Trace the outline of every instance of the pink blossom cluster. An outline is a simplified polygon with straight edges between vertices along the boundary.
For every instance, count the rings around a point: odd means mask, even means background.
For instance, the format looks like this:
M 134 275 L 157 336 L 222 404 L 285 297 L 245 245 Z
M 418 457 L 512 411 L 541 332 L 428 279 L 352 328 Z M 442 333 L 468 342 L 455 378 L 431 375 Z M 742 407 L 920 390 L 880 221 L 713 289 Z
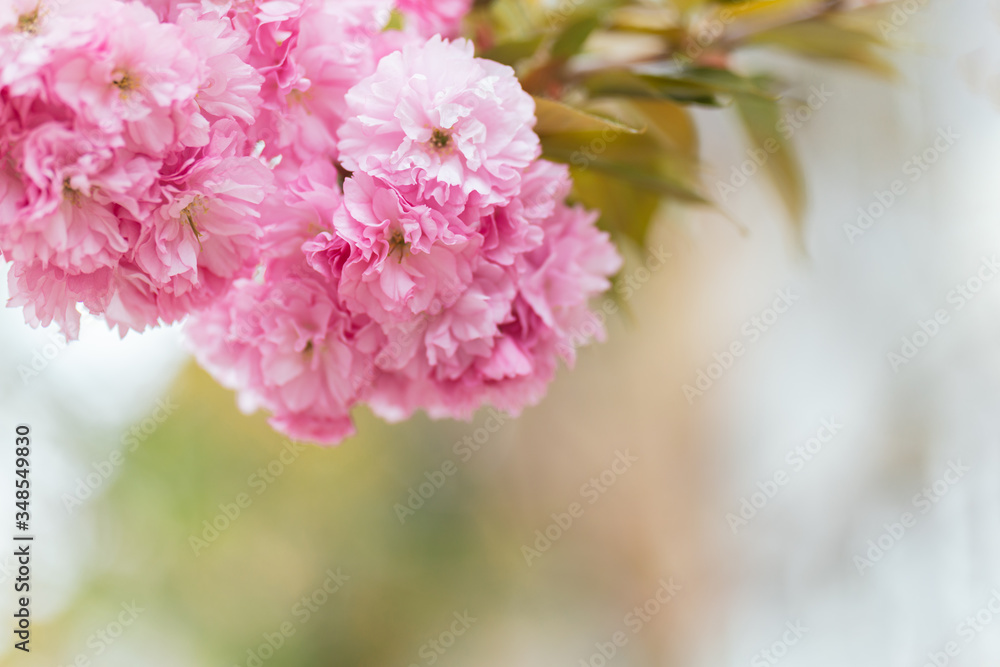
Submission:
M 332 444 L 353 432 L 350 409 L 361 401 L 386 420 L 402 420 L 421 408 L 434 417 L 467 418 L 485 402 L 512 413 L 540 400 L 561 356 L 572 364 L 575 347 L 595 330 L 587 299 L 603 291 L 621 262 L 606 234 L 596 229 L 596 214 L 564 203 L 572 187 L 567 168 L 541 159 L 532 98 L 522 90 L 510 68 L 474 56 L 471 42 L 433 37 L 384 55 L 374 71 L 345 93 L 345 121 L 338 126 L 336 150 L 341 169 L 349 174 L 339 187 L 338 173 L 325 161 L 305 163 L 266 211 L 263 274 L 239 282 L 220 303 L 194 318 L 189 331 L 197 357 L 223 384 L 238 389 L 243 408 L 270 410 L 273 426 L 294 437 Z
M 124 332 L 178 319 L 215 301 L 236 278 L 250 275 L 258 262 L 262 228 L 259 206 L 284 173 L 294 173 L 304 160 L 336 158 L 336 128 L 345 120 L 345 92 L 374 70 L 380 56 L 422 36 L 418 31 L 383 31 L 394 9 L 392 0 L 149 0 L 145 3 L 114 0 L 0 0 L 0 251 L 9 263 L 10 305 L 23 306 L 26 318 L 33 325 L 58 323 L 71 338 L 78 334 L 80 303 Z M 399 9 L 413 15 L 413 24 L 452 30 L 468 6 L 467 0 L 453 0 L 443 6 L 411 1 Z M 275 172 L 264 162 L 280 156 L 285 166 Z
M 621 259 L 591 211 L 565 203 L 572 187 L 567 168 L 541 159 L 534 104 L 509 67 L 476 57 L 471 42 L 453 38 L 471 0 L 144 0 L 0 0 L 0 251 L 10 264 L 11 305 L 21 305 L 31 324 L 59 323 L 70 336 L 77 334 L 80 304 L 125 332 L 191 316 L 186 329 L 196 358 L 223 384 L 236 390 L 243 410 L 266 409 L 275 428 L 297 439 L 333 444 L 354 432 L 350 412 L 360 402 L 392 422 L 423 410 L 433 417 L 468 418 L 485 403 L 514 414 L 541 399 L 560 359 L 572 365 L 576 346 L 601 333 L 587 300 L 605 290 Z
M 146 6 L 114 0 L 1 0 L 0 9 L 0 250 L 10 266 L 11 305 L 23 305 L 27 321 L 35 325 L 57 322 L 71 338 L 79 332 L 79 303 L 124 331 L 177 320 L 221 295 L 235 277 L 251 272 L 257 262 L 260 231 L 258 206 L 272 185 L 272 172 L 247 152 L 247 130 L 254 121 L 262 77 L 245 60 L 247 40 L 225 19 L 186 12 L 174 23 L 164 23 Z

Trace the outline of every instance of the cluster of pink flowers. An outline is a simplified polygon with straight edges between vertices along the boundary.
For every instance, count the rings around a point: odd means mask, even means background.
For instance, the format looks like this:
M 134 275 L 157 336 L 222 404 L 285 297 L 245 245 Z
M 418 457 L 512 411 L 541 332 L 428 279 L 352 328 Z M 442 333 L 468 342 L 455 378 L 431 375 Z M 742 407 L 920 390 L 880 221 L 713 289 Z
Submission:
M 12 266 L 8 277 L 13 305 L 22 305 L 31 324 L 58 323 L 70 337 L 79 332 L 78 302 L 124 331 L 176 320 L 222 295 L 234 278 L 252 271 L 258 260 L 260 230 L 258 206 L 272 186 L 272 172 L 247 151 L 247 130 L 254 121 L 262 76 L 243 60 L 247 41 L 223 17 L 186 13 L 175 23 L 162 22 L 148 6 L 111 0 L 65 0 L 59 4 L 45 0 L 3 0 L 0 4 L 0 249 Z
M 79 303 L 124 332 L 191 316 L 186 329 L 196 357 L 221 383 L 236 390 L 243 410 L 267 409 L 274 427 L 294 438 L 332 444 L 354 432 L 349 411 L 360 402 L 393 422 L 423 409 L 433 417 L 467 418 L 485 402 L 513 414 L 541 399 L 561 357 L 571 365 L 576 346 L 600 332 L 586 303 L 606 289 L 621 260 L 591 211 L 565 203 L 572 186 L 567 168 L 541 159 L 532 100 L 507 66 L 475 57 L 472 43 L 453 37 L 470 0 L 145 0 L 0 0 L 0 251 L 10 264 L 11 305 L 22 305 L 31 324 L 58 322 L 70 336 L 77 334 Z

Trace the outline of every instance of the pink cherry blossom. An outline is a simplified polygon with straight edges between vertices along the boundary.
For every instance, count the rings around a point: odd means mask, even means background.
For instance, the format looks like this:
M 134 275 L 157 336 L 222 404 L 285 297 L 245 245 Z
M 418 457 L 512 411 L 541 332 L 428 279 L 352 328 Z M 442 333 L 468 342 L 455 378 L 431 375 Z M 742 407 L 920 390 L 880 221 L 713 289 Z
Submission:
M 202 70 L 196 102 L 201 112 L 210 118 L 231 118 L 246 124 L 254 123 L 260 104 L 260 90 L 264 77 L 246 61 L 250 52 L 247 35 L 234 29 L 230 19 L 218 15 L 216 10 L 201 11 L 195 8 L 189 8 L 180 12 L 177 23 L 184 31 L 186 40 L 193 48 L 202 63 Z
M 262 235 L 259 206 L 271 187 L 272 175 L 256 158 L 239 156 L 244 138 L 233 121 L 218 125 L 209 145 L 189 155 L 182 154 L 165 164 L 157 185 L 159 203 L 141 223 L 133 224 L 128 261 L 116 275 L 116 285 L 122 297 L 106 315 L 109 321 L 123 328 L 141 329 L 158 321 L 176 322 L 187 313 L 202 307 L 224 291 L 230 281 L 252 272 L 259 256 L 259 241 Z
M 343 200 L 337 171 L 328 160 L 316 159 L 302 165 L 294 173 L 283 170 L 276 171 L 276 176 L 279 180 L 277 189 L 266 198 L 261 208 L 261 222 L 263 227 L 262 254 L 265 258 L 288 256 L 299 251 L 304 242 L 323 232 L 333 229 L 333 218 Z
M 56 323 L 69 340 L 78 337 L 80 328 L 80 313 L 77 307 L 81 303 L 93 312 L 102 312 L 106 309 L 111 293 L 110 283 L 113 270 L 106 268 L 92 273 L 73 275 L 55 267 L 43 267 L 40 262 L 22 263 L 14 262 L 8 274 L 8 284 L 10 296 L 7 307 L 22 307 L 25 321 L 34 326 L 46 326 Z
M 341 296 L 352 310 L 365 313 L 374 320 L 385 323 L 405 321 L 429 310 L 439 310 L 454 303 L 471 279 L 473 261 L 483 238 L 455 218 L 450 218 L 426 206 L 411 206 L 392 188 L 382 181 L 360 172 L 345 182 L 345 204 L 334 216 L 335 234 L 324 233 L 303 248 L 316 268 L 330 276 L 330 248 L 338 246 L 341 239 L 346 240 L 351 252 L 344 261 L 340 285 Z
M 386 372 L 379 375 L 368 399 L 374 410 L 386 419 L 399 420 L 422 408 L 433 417 L 470 418 L 475 410 L 487 403 L 514 414 L 541 399 L 556 370 L 559 357 L 572 365 L 576 347 L 603 335 L 603 324 L 589 311 L 588 300 L 609 288 L 608 278 L 620 268 L 621 260 L 606 234 L 595 227 L 596 214 L 564 203 L 571 182 L 566 167 L 539 160 L 525 175 L 522 196 L 483 220 L 495 241 L 486 246 L 494 256 L 513 261 L 502 263 L 483 258 L 476 266 L 472 282 L 455 303 L 407 328 L 388 331 L 387 347 L 375 362 Z M 508 244 L 514 251 L 500 250 Z
M 272 173 L 250 154 L 245 129 L 255 118 L 261 76 L 241 58 L 249 52 L 245 40 L 219 12 L 197 12 L 194 6 L 180 10 L 176 23 L 164 23 L 146 6 L 114 0 L 83 0 L 78 3 L 40 2 L 29 12 L 20 0 L 7 0 L 0 13 L 0 49 L 16 52 L 15 66 L 0 60 L 0 144 L 5 160 L 0 175 L 3 216 L 0 220 L 0 252 L 11 262 L 11 305 L 24 304 L 26 320 L 35 324 L 57 322 L 72 336 L 76 331 L 80 304 L 125 331 L 178 320 L 224 291 L 232 279 L 251 272 L 258 258 L 261 233 L 258 206 L 271 187 Z
M 273 0 L 259 4 L 254 11 L 237 13 L 233 19 L 252 37 L 249 61 L 265 78 L 263 89 L 264 109 L 251 133 L 252 139 L 266 142 L 266 155 L 300 162 L 319 157 L 336 158 L 336 131 L 346 118 L 347 110 L 344 98 L 349 89 L 374 71 L 380 56 L 402 45 L 399 31 L 383 31 L 391 16 L 391 0 Z
M 535 123 L 533 98 L 522 90 L 511 68 L 474 56 L 474 46 L 467 40 L 446 41 L 436 36 L 422 45 L 410 45 L 381 59 L 375 72 L 349 91 L 346 98 L 350 117 L 338 131 L 341 163 L 350 171 L 362 171 L 385 180 L 399 190 L 408 201 L 431 204 L 456 214 L 468 204 L 479 208 L 506 204 L 517 194 L 523 170 L 540 154 L 539 141 L 532 129 Z
M 71 2 L 56 2 L 52 0 L 0 0 L 0 52 L 5 56 L 0 62 L 0 85 L 15 96 L 36 95 L 43 91 L 49 83 L 44 70 L 52 61 L 53 53 L 60 51 L 64 52 L 84 46 L 92 39 L 101 10 L 107 7 L 105 0 L 75 0 Z
M 221 384 L 237 390 L 240 408 L 249 413 L 261 408 L 271 412 L 270 424 L 290 437 L 332 445 L 355 432 L 349 412 L 370 381 L 370 338 L 377 333 L 363 318 L 353 317 L 339 306 L 335 287 L 308 266 L 301 256 L 269 262 L 261 283 L 247 279 L 237 281 L 230 292 L 216 305 L 193 318 L 186 330 L 197 359 Z
M 70 338 L 78 335 L 81 308 L 101 316 L 121 333 L 188 319 L 188 337 L 197 360 L 224 385 L 235 390 L 244 411 L 266 410 L 275 429 L 295 438 L 333 444 L 354 432 L 350 412 L 360 402 L 391 421 L 424 409 L 432 417 L 468 418 L 486 403 L 514 414 L 541 399 L 561 360 L 573 364 L 577 346 L 604 334 L 587 302 L 604 290 L 622 262 L 594 213 L 567 203 L 572 186 L 567 168 L 540 159 L 534 104 L 510 68 L 475 56 L 471 41 L 444 39 L 455 34 L 470 0 L 72 0 L 0 0 L 0 253 L 9 264 L 10 301 L 32 325 L 58 324 Z M 394 8 L 403 15 L 404 30 L 388 29 Z
M 535 170 L 546 175 L 554 189 L 556 206 L 543 224 L 545 233 L 542 245 L 522 255 L 518 264 L 520 293 L 545 324 L 557 332 L 564 341 L 575 334 L 579 335 L 584 322 L 589 318 L 587 300 L 610 288 L 609 277 L 619 270 L 622 261 L 607 233 L 600 230 L 596 225 L 598 213 L 579 206 L 566 206 L 562 200 L 569 191 L 571 182 L 567 166 L 540 161 Z M 603 336 L 603 327 L 597 327 L 593 334 L 598 337 Z M 567 356 L 572 361 L 572 345 Z
M 89 139 L 62 122 L 45 122 L 24 133 L 10 154 L 19 173 L 9 170 L 0 171 L 0 179 L 6 183 L 8 192 L 19 192 L 6 198 L 11 206 L 11 214 L 0 221 L 0 244 L 9 260 L 24 262 L 35 260 L 75 273 L 86 273 L 114 265 L 129 248 L 119 224 L 118 210 L 124 210 L 135 216 L 140 215 L 140 200 L 146 199 L 157 176 L 158 162 L 123 149 L 117 150 Z
M 118 2 L 105 3 L 87 43 L 77 48 L 55 50 L 51 64 L 46 69 L 51 71 L 51 94 L 86 123 L 107 132 L 117 132 L 124 126 L 124 139 L 129 147 L 141 152 L 159 153 L 178 143 L 184 146 L 197 146 L 206 144 L 208 122 L 198 111 L 194 98 L 199 89 L 201 71 L 197 55 L 185 45 L 183 30 L 176 25 L 160 23 L 153 11 L 139 4 Z
M 462 18 L 471 9 L 472 0 L 397 0 L 397 8 L 404 14 L 408 21 L 412 21 L 417 31 L 426 38 L 438 34 L 447 37 L 454 37 L 458 32 Z

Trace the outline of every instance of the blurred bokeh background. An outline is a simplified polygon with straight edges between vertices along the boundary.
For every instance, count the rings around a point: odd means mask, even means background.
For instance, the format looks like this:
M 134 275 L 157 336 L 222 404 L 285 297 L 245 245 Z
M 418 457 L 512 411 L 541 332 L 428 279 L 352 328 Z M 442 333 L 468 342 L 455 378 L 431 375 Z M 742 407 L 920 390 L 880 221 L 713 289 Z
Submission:
M 649 272 L 644 251 L 631 252 L 621 278 L 635 281 L 622 312 L 609 318 L 609 342 L 584 350 L 575 371 L 562 370 L 544 402 L 513 421 L 483 412 L 470 424 L 422 419 L 392 426 L 359 412 L 358 436 L 333 449 L 291 445 L 269 430 L 264 416 L 239 414 L 233 398 L 190 362 L 176 328 L 118 339 L 97 321 L 85 323 L 81 341 L 65 347 L 55 332 L 30 330 L 17 310 L 0 311 L 0 423 L 12 446 L 15 423 L 32 425 L 34 635 L 29 656 L 0 643 L 0 665 L 116 667 L 408 666 L 417 665 L 648 667 L 990 665 L 1000 658 L 1000 280 L 992 280 L 1000 246 L 1000 5 L 982 0 L 914 0 L 898 55 L 899 81 L 758 53 L 746 55 L 745 67 L 779 72 L 793 84 L 794 141 L 806 172 L 809 205 L 803 253 L 795 249 L 781 202 L 768 178 L 754 174 L 727 196 L 721 210 L 664 207 L 650 244 L 670 258 Z M 712 110 L 697 115 L 713 193 L 747 157 L 747 145 L 734 114 Z M 0 554 L 0 611 L 12 626 L 14 558 Z M 0 465 L 0 489 L 13 488 L 13 450 Z M 13 522 L 11 503 L 4 503 L 3 524 Z

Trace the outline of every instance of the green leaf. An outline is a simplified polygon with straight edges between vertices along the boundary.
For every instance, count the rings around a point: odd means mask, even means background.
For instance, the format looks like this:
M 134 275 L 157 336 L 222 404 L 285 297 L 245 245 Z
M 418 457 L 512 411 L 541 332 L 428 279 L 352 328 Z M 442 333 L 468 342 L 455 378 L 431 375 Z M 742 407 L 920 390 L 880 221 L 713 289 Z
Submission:
M 512 66 L 534 54 L 543 42 L 543 36 L 539 34 L 528 38 L 508 41 L 497 44 L 479 54 L 480 57 L 504 64 Z
M 602 133 L 583 132 L 553 135 L 543 139 L 543 158 L 571 165 L 576 171 L 585 170 L 596 172 L 631 183 L 638 188 L 664 196 L 695 203 L 709 203 L 708 199 L 700 192 L 695 172 L 691 165 L 675 158 L 654 141 L 642 136 L 626 135 L 615 136 Z
M 557 101 L 546 98 L 535 97 L 537 122 L 534 131 L 541 137 L 556 134 L 561 134 L 579 132 L 600 132 L 609 130 L 617 134 L 639 134 L 642 130 L 611 119 L 593 114 Z
M 715 91 L 700 83 L 671 80 L 658 77 L 649 78 L 626 70 L 604 70 L 588 76 L 583 81 L 583 87 L 593 97 L 613 97 L 667 99 L 690 104 L 700 104 L 710 106 L 721 106 L 715 95 Z
M 706 204 L 711 202 L 701 192 L 696 162 L 671 146 L 672 141 L 680 145 L 693 141 L 684 127 L 685 118 L 677 115 L 678 125 L 673 138 L 661 140 L 658 135 L 661 131 L 650 124 L 647 133 L 617 131 L 612 128 L 631 128 L 621 123 L 598 131 L 559 132 L 542 135 L 543 158 L 569 164 L 574 178 L 576 198 L 590 207 L 600 210 L 606 228 L 617 231 L 641 243 L 654 211 L 660 201 L 665 198 L 689 203 Z
M 697 160 L 699 143 L 697 129 L 689 111 L 684 107 L 668 100 L 646 99 L 632 99 L 628 103 L 648 124 L 647 133 L 656 139 L 665 148 L 691 160 Z
M 488 7 L 491 25 L 499 34 L 509 39 L 519 40 L 529 38 L 539 33 L 538 26 L 540 19 L 538 11 L 531 11 L 534 8 L 519 0 L 493 0 Z
M 575 185 L 573 193 L 575 199 L 589 208 L 599 211 L 601 216 L 599 222 L 603 228 L 630 239 L 640 246 L 644 246 L 650 225 L 663 199 L 658 194 L 637 187 L 629 182 L 609 177 L 605 174 L 584 169 L 571 169 Z
M 684 32 L 680 14 L 675 7 L 650 7 L 634 5 L 628 5 L 611 12 L 609 18 L 609 28 L 618 31 L 663 35 L 683 34 Z
M 767 77 L 760 76 L 750 77 L 742 76 L 728 70 L 708 67 L 693 67 L 684 69 L 672 76 L 657 77 L 653 74 L 648 76 L 669 81 L 673 80 L 698 83 L 718 93 L 733 95 L 742 95 L 774 100 L 776 96 L 768 90 L 771 80 Z
M 764 77 L 744 77 L 722 69 L 695 67 L 660 73 L 648 71 L 638 72 L 623 70 L 607 70 L 588 76 L 583 85 L 591 95 L 597 97 L 632 97 L 669 99 L 681 102 L 720 105 L 717 96 L 754 96 L 770 100 L 776 97 L 767 89 L 771 81 Z
M 780 120 L 780 108 L 777 102 L 750 96 L 739 96 L 734 99 L 736 107 L 753 144 L 767 155 L 764 167 L 770 176 L 785 204 L 796 230 L 796 239 L 800 246 L 803 240 L 801 228 L 805 209 L 805 191 L 801 169 L 795 156 L 791 144 L 777 128 Z
M 582 16 L 570 22 L 568 26 L 562 30 L 554 42 L 550 53 L 554 58 L 567 59 L 579 53 L 590 34 L 601 24 L 600 18 L 593 14 Z
M 898 75 L 894 66 L 879 53 L 879 49 L 886 46 L 886 42 L 874 34 L 874 20 L 870 31 L 847 24 L 839 25 L 831 16 L 818 19 L 797 23 L 768 30 L 749 37 L 744 43 L 748 45 L 761 45 L 776 46 L 805 56 L 860 66 L 872 72 L 893 79 Z

